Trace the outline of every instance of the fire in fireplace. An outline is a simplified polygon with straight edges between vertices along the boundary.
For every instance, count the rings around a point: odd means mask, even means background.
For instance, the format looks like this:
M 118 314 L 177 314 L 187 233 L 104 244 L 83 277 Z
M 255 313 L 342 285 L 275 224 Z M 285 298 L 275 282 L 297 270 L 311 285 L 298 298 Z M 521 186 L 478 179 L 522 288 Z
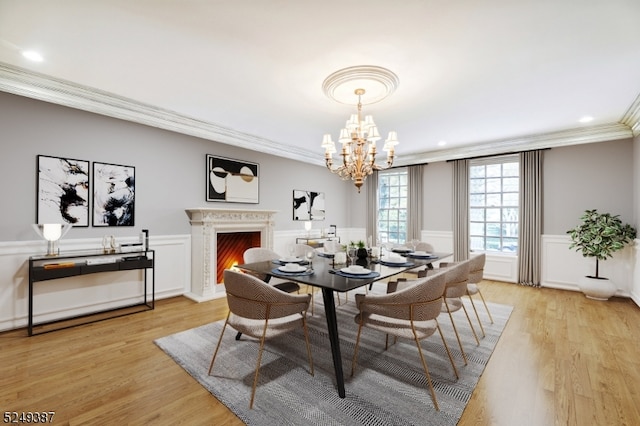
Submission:
M 261 247 L 261 234 L 258 230 L 252 232 L 239 232 L 217 233 L 217 275 L 219 282 L 223 282 L 223 270 L 231 268 L 235 265 L 243 263 L 243 254 L 246 249 L 253 247 Z

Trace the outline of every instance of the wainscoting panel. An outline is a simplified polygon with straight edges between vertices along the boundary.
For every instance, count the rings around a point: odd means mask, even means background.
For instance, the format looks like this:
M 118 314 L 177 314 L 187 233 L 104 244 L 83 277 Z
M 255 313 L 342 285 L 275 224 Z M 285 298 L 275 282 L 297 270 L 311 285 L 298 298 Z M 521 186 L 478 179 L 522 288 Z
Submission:
M 122 306 L 140 301 L 143 286 L 141 271 L 115 271 L 117 272 L 100 273 L 36 283 L 34 287 L 34 318 L 37 322 L 46 321 Z M 46 252 L 46 244 L 41 241 L 27 241 L 23 242 L 0 242 L 0 331 L 25 327 L 28 320 L 28 257 Z M 150 236 L 150 248 L 155 250 L 155 273 L 156 299 L 168 298 L 186 293 L 190 287 L 190 235 L 175 235 L 171 236 Z M 88 250 L 101 248 L 102 239 L 61 240 L 60 244 L 61 251 Z M 135 238 L 117 238 L 118 243 L 137 242 Z
M 579 291 L 578 282 L 581 277 L 595 274 L 595 259 L 583 257 L 581 253 L 569 248 L 571 242 L 568 235 L 542 235 L 542 287 Z M 628 247 L 614 254 L 612 258 L 599 262 L 599 275 L 613 280 L 618 289 L 616 296 L 630 297 L 633 286 L 634 268 L 635 261 L 638 255 L 633 247 Z

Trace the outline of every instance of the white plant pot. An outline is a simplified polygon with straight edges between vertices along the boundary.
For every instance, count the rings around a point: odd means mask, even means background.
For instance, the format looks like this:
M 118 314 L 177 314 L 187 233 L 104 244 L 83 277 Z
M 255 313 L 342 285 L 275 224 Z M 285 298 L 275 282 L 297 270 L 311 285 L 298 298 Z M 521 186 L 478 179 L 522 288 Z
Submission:
M 578 283 L 581 290 L 585 295 L 588 298 L 596 300 L 607 300 L 615 294 L 617 290 L 616 284 L 607 278 L 594 278 L 590 276 L 585 276 L 580 279 Z

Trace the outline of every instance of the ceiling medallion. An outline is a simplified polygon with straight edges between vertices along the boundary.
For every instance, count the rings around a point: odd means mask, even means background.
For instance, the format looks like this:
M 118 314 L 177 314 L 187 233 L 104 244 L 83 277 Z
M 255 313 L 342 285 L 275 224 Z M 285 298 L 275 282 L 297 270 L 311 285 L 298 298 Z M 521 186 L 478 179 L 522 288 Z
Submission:
M 323 91 L 327 97 L 343 104 L 353 105 L 355 89 L 364 89 L 367 94 L 366 99 L 363 99 L 363 104 L 367 105 L 379 102 L 393 93 L 399 85 L 399 79 L 396 74 L 385 68 L 376 66 L 365 65 L 349 67 L 339 70 L 333 73 L 326 78 L 322 85 Z
M 357 99 L 357 113 L 350 116 L 340 134 L 338 141 L 342 144 L 338 159 L 339 164 L 334 168 L 333 154 L 338 152 L 330 134 L 325 134 L 321 145 L 325 150 L 325 162 L 328 169 L 344 180 L 352 179 L 359 193 L 366 178 L 376 170 L 383 170 L 392 166 L 395 154 L 395 145 L 399 144 L 396 131 L 391 131 L 382 148 L 387 154 L 386 164 L 376 164 L 377 147 L 376 143 L 381 137 L 371 115 L 362 116 L 363 95 L 366 95 L 369 100 L 371 84 L 367 85 L 367 81 L 373 81 L 374 101 L 366 102 L 369 104 L 377 102 L 385 98 L 394 91 L 398 84 L 397 76 L 390 71 L 377 67 L 352 67 L 335 72 L 324 81 L 323 88 L 326 94 L 338 102 L 352 104 L 355 95 Z M 356 84 L 355 88 L 349 95 L 350 101 L 337 99 L 336 95 L 344 88 Z

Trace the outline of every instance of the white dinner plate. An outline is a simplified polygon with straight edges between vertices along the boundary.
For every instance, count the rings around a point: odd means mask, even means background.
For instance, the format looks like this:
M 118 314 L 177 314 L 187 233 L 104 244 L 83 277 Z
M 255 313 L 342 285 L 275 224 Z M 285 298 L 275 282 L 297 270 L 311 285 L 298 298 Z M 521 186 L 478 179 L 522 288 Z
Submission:
M 416 251 L 412 253 L 411 254 L 411 255 L 416 256 L 431 256 L 431 254 L 423 251 Z
M 295 269 L 291 269 L 287 268 L 287 265 L 283 265 L 277 268 L 283 272 L 289 272 L 293 273 L 306 271 L 306 267 L 297 264 Z
M 349 267 L 343 267 L 345 268 L 341 268 L 341 272 L 349 274 L 360 275 L 365 275 L 370 273 L 372 272 L 368 269 L 364 268 L 360 270 L 356 271 L 351 270 Z
M 402 264 L 407 262 L 406 258 L 400 257 L 402 258 L 393 258 L 387 257 L 381 259 L 383 262 L 397 264 Z
M 296 257 L 292 257 L 294 258 L 283 258 L 279 259 L 280 262 L 287 263 L 299 263 L 303 261 L 304 259 Z

